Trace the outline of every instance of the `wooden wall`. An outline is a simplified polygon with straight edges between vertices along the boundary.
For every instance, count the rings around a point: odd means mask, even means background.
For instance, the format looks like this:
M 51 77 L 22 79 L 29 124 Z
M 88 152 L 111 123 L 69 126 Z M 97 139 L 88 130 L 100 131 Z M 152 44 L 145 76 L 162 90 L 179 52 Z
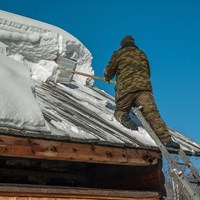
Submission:
M 113 164 L 85 163 L 80 162 L 64 161 L 55 161 L 36 159 L 15 158 L 7 157 L 0 157 L 0 183 L 15 184 L 43 185 L 56 186 L 78 187 L 91 188 L 118 189 L 116 190 L 132 190 L 155 191 L 164 191 L 164 177 L 161 170 L 162 166 L 162 161 L 160 160 L 156 165 L 144 166 L 113 165 Z
M 164 183 L 164 177 L 162 173 L 162 157 L 160 152 L 146 149 L 122 148 L 88 144 L 70 143 L 62 141 L 52 141 L 48 140 L 14 136 L 0 135 L 0 200 L 52 200 L 74 200 L 98 200 L 102 199 L 121 200 L 140 200 L 157 200 L 159 195 L 165 194 Z M 35 185 L 34 192 L 30 193 L 30 188 L 22 188 L 26 185 Z M 63 195 L 57 193 L 61 187 L 65 187 Z M 74 187 L 73 192 L 66 191 L 66 187 Z M 6 187 L 6 184 L 18 185 L 14 187 Z M 51 188 L 57 186 L 56 190 Z M 80 188 L 87 190 L 83 192 Z M 90 188 L 89 191 L 85 188 Z M 45 188 L 39 189 L 45 186 Z

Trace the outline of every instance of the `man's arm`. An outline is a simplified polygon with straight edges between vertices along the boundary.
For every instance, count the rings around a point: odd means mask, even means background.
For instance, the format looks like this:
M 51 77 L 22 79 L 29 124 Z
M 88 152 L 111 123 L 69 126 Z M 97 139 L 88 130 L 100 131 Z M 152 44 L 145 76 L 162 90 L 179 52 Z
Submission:
M 142 58 L 145 62 L 143 63 L 146 64 L 149 76 L 150 78 L 151 74 L 151 71 L 149 61 L 146 54 L 142 51 L 141 50 L 142 54 Z
M 113 54 L 110 60 L 108 65 L 106 67 L 104 71 L 104 76 L 106 81 L 109 82 L 115 75 L 117 68 L 117 57 L 116 53 L 113 53 Z

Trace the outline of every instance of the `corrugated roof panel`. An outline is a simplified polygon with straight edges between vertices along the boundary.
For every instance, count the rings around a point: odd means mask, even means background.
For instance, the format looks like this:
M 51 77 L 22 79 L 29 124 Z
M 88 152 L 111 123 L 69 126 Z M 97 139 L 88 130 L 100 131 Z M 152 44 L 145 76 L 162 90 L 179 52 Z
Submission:
M 113 97 L 96 88 L 80 85 L 74 82 L 68 85 L 64 85 L 50 82 L 41 85 L 37 85 L 36 89 L 37 99 L 42 108 L 42 110 L 50 123 L 55 128 L 67 133 L 69 137 L 69 140 L 73 141 L 103 144 L 103 145 L 120 146 L 125 146 L 141 148 L 151 148 L 155 150 L 156 146 L 154 142 L 148 134 L 137 121 L 139 125 L 139 131 L 132 131 L 124 127 L 115 120 L 113 116 L 115 105 Z M 182 145 L 183 149 L 191 154 L 200 154 L 200 145 L 176 132 L 171 130 L 173 137 Z M 55 131 L 52 131 L 51 135 L 56 135 Z M 61 121 L 57 121 L 53 118 L 57 118 Z

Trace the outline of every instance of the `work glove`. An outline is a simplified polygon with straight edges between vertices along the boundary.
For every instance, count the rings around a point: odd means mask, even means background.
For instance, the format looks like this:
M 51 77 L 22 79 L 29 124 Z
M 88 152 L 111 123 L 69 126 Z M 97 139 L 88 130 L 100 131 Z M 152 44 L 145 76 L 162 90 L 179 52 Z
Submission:
M 110 83 L 110 79 L 108 77 L 104 77 L 104 80 L 109 84 Z

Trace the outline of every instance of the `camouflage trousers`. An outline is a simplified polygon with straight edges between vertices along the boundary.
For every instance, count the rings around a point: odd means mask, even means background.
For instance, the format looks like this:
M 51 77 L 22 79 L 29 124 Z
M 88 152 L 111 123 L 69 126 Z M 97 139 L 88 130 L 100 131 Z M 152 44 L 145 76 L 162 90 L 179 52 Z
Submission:
M 114 115 L 116 119 L 120 122 L 121 118 L 124 113 L 129 113 L 130 109 L 133 107 L 137 107 L 142 106 L 142 114 L 161 141 L 162 142 L 166 142 L 171 141 L 171 137 L 169 133 L 168 129 L 165 123 L 162 119 L 157 108 L 153 95 L 150 91 L 137 91 L 139 92 L 129 93 L 116 99 L 116 107 Z

